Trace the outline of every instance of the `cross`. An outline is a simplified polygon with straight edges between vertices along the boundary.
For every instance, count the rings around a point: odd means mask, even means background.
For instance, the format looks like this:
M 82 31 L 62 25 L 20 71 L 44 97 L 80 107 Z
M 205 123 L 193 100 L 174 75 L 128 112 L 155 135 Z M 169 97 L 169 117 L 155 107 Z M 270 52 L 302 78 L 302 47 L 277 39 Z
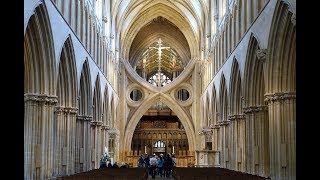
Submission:
M 161 86 L 161 78 L 160 74 L 161 70 L 161 59 L 162 49 L 170 49 L 170 47 L 162 47 L 162 41 L 160 37 L 159 40 L 157 42 L 157 46 L 155 47 L 148 47 L 151 49 L 157 49 L 158 51 L 158 61 L 159 59 L 158 64 L 158 86 Z

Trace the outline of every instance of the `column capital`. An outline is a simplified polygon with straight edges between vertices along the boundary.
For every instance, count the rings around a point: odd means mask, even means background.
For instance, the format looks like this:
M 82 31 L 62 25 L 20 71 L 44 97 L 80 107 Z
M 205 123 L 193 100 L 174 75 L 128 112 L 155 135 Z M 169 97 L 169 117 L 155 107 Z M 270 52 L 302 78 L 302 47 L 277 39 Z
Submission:
M 38 102 L 45 103 L 51 105 L 56 105 L 56 104 L 58 101 L 58 97 L 53 95 L 42 94 L 32 93 L 27 93 L 25 94 L 24 95 L 24 101 L 27 102 L 27 101 Z
M 109 130 L 110 128 L 110 126 L 108 125 L 102 125 L 101 129 L 102 128 L 104 130 Z
M 278 92 L 274 93 L 268 93 L 264 95 L 265 97 L 264 101 L 266 102 L 281 101 L 289 99 L 296 99 L 296 92 Z
M 84 115 L 77 115 L 77 119 L 79 120 L 86 121 L 92 121 L 93 116 L 92 118 L 92 116 Z
M 252 106 L 244 107 L 243 110 L 245 114 L 253 113 L 263 111 L 267 111 L 268 107 L 269 106 L 263 105 L 259 105 L 257 106 Z
M 64 112 L 64 107 L 60 106 L 56 106 L 54 112 L 59 114 L 60 113 Z
M 258 59 L 259 60 L 263 62 L 265 62 L 266 58 L 267 49 L 257 49 L 256 51 L 256 55 Z
M 109 137 L 112 139 L 118 138 L 117 137 L 120 135 L 120 131 L 119 130 L 115 128 L 112 128 L 108 130 Z
M 212 136 L 213 132 L 211 128 L 207 127 L 205 127 L 200 130 L 199 135 L 204 135 L 205 137 L 205 141 L 207 142 L 211 142 L 212 140 Z
M 66 113 L 73 114 L 77 114 L 78 110 L 78 108 L 74 107 L 64 107 L 64 112 Z
M 103 124 L 102 121 L 92 121 L 90 122 L 92 126 L 101 126 Z
M 230 121 L 228 120 L 222 120 L 224 121 L 220 121 L 219 125 L 221 126 L 225 126 L 229 125 Z
M 228 120 L 231 121 L 244 120 L 245 119 L 245 115 L 243 114 L 233 114 L 235 115 L 230 115 L 228 116 Z

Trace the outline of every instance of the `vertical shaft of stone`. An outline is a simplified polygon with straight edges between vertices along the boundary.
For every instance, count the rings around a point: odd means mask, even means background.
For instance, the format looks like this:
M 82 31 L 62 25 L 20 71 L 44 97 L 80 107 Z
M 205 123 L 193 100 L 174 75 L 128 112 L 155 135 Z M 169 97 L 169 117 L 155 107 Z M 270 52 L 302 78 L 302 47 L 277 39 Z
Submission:
M 24 100 L 25 102 L 25 106 L 24 127 L 24 140 L 25 144 L 24 145 L 24 152 L 25 150 L 24 156 L 25 160 L 24 161 L 24 177 L 27 179 L 32 179 L 32 171 L 33 161 L 32 152 L 33 148 L 32 147 L 33 139 L 32 135 L 34 130 L 32 126 L 33 126 L 33 122 L 34 120 L 33 116 L 36 115 L 35 107 L 37 103 L 36 101 L 37 99 L 35 95 L 29 94 L 25 94 Z
M 295 92 L 278 92 L 274 93 L 265 94 L 265 101 L 268 102 L 269 114 L 270 153 L 270 177 L 273 179 L 295 179 L 296 175 L 295 168 L 296 164 L 295 157 L 296 153 L 295 150 L 296 146 L 295 135 L 295 108 L 296 104 L 295 100 L 296 96 Z
M 55 133 L 56 130 L 55 129 L 56 124 L 55 121 L 56 121 L 55 114 L 55 108 L 58 101 L 58 100 L 57 96 L 53 96 L 50 102 L 50 107 L 48 112 L 50 115 L 49 120 L 50 132 L 48 133 L 50 138 L 49 139 L 49 145 L 48 149 L 49 149 L 48 153 L 49 161 L 49 167 L 48 167 L 50 171 L 50 176 L 51 178 L 54 172 L 54 157 L 56 156 L 55 147 L 56 136 Z
M 91 127 L 90 123 L 92 120 L 92 116 L 88 116 L 85 122 L 85 127 L 84 132 L 85 130 L 85 135 L 84 152 L 86 153 L 85 156 L 85 167 L 84 171 L 88 171 L 88 170 L 92 169 L 91 166 L 91 148 L 92 144 L 91 137 Z
M 245 157 L 246 161 L 245 166 L 245 171 L 249 172 L 247 173 L 252 173 L 251 169 L 251 165 L 252 161 L 251 162 L 252 151 L 251 144 L 252 146 L 251 137 L 251 118 L 252 114 L 248 111 L 246 112 L 245 110 L 246 115 L 245 124 Z
M 63 120 L 63 108 L 58 106 L 55 110 L 55 117 L 54 121 L 55 127 L 54 126 L 55 139 L 54 137 L 55 142 L 55 146 L 54 165 L 54 176 L 58 176 L 60 171 L 59 171 L 61 164 L 61 156 L 62 154 L 60 140 L 61 142 L 61 131 L 62 131 L 61 127 L 61 123 Z
M 246 12 L 247 13 L 246 18 L 247 18 L 246 23 L 247 23 L 246 26 L 246 30 L 248 30 L 252 22 L 252 10 L 253 12 L 252 5 L 252 0 L 244 0 L 248 2 L 246 2 L 247 7 Z M 257 0 L 253 0 L 255 1 Z
M 246 125 L 245 126 L 246 121 L 245 120 L 245 116 L 243 115 L 239 115 L 237 119 L 236 117 L 237 125 L 237 139 L 238 143 L 237 144 L 237 156 L 238 170 L 244 172 L 245 172 L 245 165 L 246 161 L 245 156 L 246 149 L 245 144 L 245 135 L 247 130 L 245 129 Z
M 80 141 L 81 141 L 83 137 L 82 137 L 83 135 L 81 129 L 82 124 L 83 126 L 83 118 L 85 117 L 78 115 L 76 119 L 76 134 L 75 138 L 76 136 L 75 153 L 75 173 L 77 173 L 81 171 L 80 168 Z
M 229 125 L 229 132 L 228 130 L 229 136 L 229 150 L 230 154 L 229 159 L 230 166 L 229 168 L 233 170 L 236 170 L 236 154 L 235 147 L 236 141 L 234 131 L 235 133 L 235 123 L 234 119 L 233 119 L 229 117 L 230 118 L 228 118 L 230 122 Z
M 31 178 L 34 179 L 36 178 L 36 164 L 35 157 L 36 159 L 37 141 L 37 132 L 38 128 L 37 125 L 39 114 L 39 100 L 37 96 L 37 102 L 34 104 L 32 112 L 33 112 L 32 121 L 32 127 L 31 125 L 32 131 L 32 135 L 31 140 L 32 138 L 31 149 L 31 161 L 34 161 L 32 162 L 31 163 Z
M 253 17 L 253 21 L 258 15 L 259 11 L 259 2 L 262 0 L 252 0 L 252 6 L 253 14 L 252 12 Z
M 241 19 L 240 28 L 241 32 L 240 30 L 241 33 L 239 37 L 240 39 L 243 36 L 246 31 L 247 27 L 247 22 L 246 24 L 247 18 L 246 19 L 247 14 L 246 16 L 247 9 L 246 4 L 248 0 L 241 0 L 241 5 L 240 10 L 241 14 L 239 19 Z

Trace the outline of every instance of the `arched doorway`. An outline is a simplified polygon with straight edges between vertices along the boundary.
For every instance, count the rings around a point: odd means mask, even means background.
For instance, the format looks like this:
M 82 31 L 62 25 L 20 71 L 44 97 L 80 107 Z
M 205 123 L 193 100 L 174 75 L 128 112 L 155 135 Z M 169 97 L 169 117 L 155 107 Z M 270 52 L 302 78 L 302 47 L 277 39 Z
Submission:
M 132 137 L 131 149 L 127 156 L 127 162 L 134 167 L 137 167 L 137 161 L 140 155 L 146 154 L 151 157 L 154 154 L 158 156 L 168 153 L 175 156 L 177 159 L 177 166 L 183 167 L 192 166 L 194 165 L 194 153 L 189 150 L 189 145 L 186 131 L 178 116 L 167 106 L 159 100 L 146 111 L 140 119 L 136 127 Z

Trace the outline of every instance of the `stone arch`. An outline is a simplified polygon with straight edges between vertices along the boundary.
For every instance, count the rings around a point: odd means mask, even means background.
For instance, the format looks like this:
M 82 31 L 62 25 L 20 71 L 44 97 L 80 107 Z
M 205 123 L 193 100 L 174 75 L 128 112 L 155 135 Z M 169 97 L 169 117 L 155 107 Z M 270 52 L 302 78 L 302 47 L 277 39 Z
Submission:
M 40 4 L 34 9 L 34 13 L 28 20 L 28 24 L 26 24 L 24 33 L 24 114 L 24 144 L 24 177 L 27 179 L 49 179 L 52 175 L 53 158 L 54 150 L 53 134 L 54 114 L 53 116 L 54 107 L 57 103 L 56 88 L 56 72 L 53 36 L 48 13 L 45 4 Z M 36 170 L 36 164 L 46 164 L 37 168 L 38 174 L 34 173 Z
M 265 87 L 264 67 L 264 63 L 263 59 L 259 58 L 258 54 L 262 51 L 256 38 L 251 34 L 248 46 L 246 57 L 244 76 L 244 85 L 243 89 L 244 97 L 244 104 L 243 111 L 245 114 L 245 147 L 244 145 L 245 156 L 246 172 L 256 174 L 263 176 L 269 176 L 269 171 L 270 167 L 269 162 L 269 130 L 267 108 L 264 101 Z
M 90 70 L 88 60 L 86 59 L 83 64 L 83 65 L 80 78 L 79 98 L 79 109 L 78 114 L 81 115 L 92 115 L 92 108 L 91 110 L 92 103 L 91 99 L 92 99 L 91 83 Z
M 216 89 L 214 85 L 212 87 L 212 92 L 211 101 L 210 105 L 211 104 L 212 120 L 212 124 L 213 126 L 217 124 L 217 104 Z
M 266 62 L 266 94 L 264 95 L 265 101 L 268 105 L 270 141 L 270 177 L 273 179 L 296 179 L 296 96 L 296 75 L 295 71 L 296 65 L 296 22 L 295 7 L 291 6 L 293 2 L 285 0 L 287 1 L 277 1 L 272 21 L 265 60 Z
M 241 79 L 239 65 L 236 58 L 234 58 L 232 64 L 231 77 L 230 84 L 230 88 L 229 92 L 230 92 L 229 98 L 230 110 L 230 114 L 228 118 L 230 121 L 230 132 L 229 130 L 230 136 L 229 146 L 230 148 L 230 167 L 231 169 L 240 171 L 243 170 L 243 159 L 244 155 L 242 151 L 243 147 L 244 131 L 244 121 L 241 121 L 245 118 L 244 117 L 242 113 L 242 104 Z
M 121 40 L 121 46 L 124 51 L 124 59 L 129 59 L 129 52 L 131 44 L 134 38 L 140 29 L 153 19 L 159 16 L 163 16 L 165 18 L 172 21 L 179 29 L 181 29 L 185 37 L 189 37 L 187 40 L 190 48 L 191 58 L 198 57 L 199 55 L 198 48 L 199 50 L 199 45 L 197 45 L 199 41 L 199 36 L 197 31 L 191 27 L 189 25 L 188 19 L 182 15 L 184 13 L 181 13 L 169 5 L 161 2 L 155 4 L 150 7 L 146 7 L 140 14 L 135 16 L 135 17 L 128 26 L 129 28 L 122 30 L 122 34 L 129 35 L 129 33 L 131 37 L 123 36 Z M 168 11 L 175 14 L 173 16 L 168 16 Z M 134 22 L 137 25 L 133 25 Z
M 57 87 L 58 105 L 56 108 L 55 115 L 56 119 L 54 122 L 54 130 L 55 136 L 54 135 L 55 144 L 55 153 L 57 154 L 55 157 L 54 175 L 66 175 L 73 174 L 75 170 L 74 163 L 66 163 L 69 162 L 74 162 L 75 158 L 75 138 L 69 138 L 71 137 L 75 137 L 76 121 L 76 116 L 78 108 L 77 103 L 77 94 L 78 90 L 77 85 L 77 79 L 76 62 L 74 53 L 73 44 L 70 35 L 64 43 L 62 48 L 60 57 L 57 82 Z
M 50 20 L 45 5 L 41 4 L 35 9 L 35 13 L 30 18 L 28 24 L 26 28 L 24 39 L 24 93 L 35 93 L 53 95 L 55 94 L 55 84 L 56 80 L 55 73 L 56 75 L 55 56 L 53 51 L 54 47 L 52 33 L 50 24 Z
M 132 137 L 136 126 L 143 115 L 156 101 L 160 99 L 163 103 L 167 105 L 171 110 L 175 112 L 183 125 L 185 129 L 187 134 L 190 151 L 193 151 L 195 148 L 195 137 L 194 126 L 192 122 L 190 117 L 187 114 L 184 109 L 183 109 L 173 100 L 168 96 L 163 94 L 163 96 L 158 95 L 160 94 L 155 94 L 144 101 L 138 109 L 136 109 L 134 115 L 129 119 L 125 129 L 126 135 L 125 133 L 124 140 L 125 144 L 123 149 L 130 151 Z
M 77 103 L 76 99 L 77 95 L 77 84 L 76 77 L 77 79 L 76 63 L 73 46 L 70 35 L 66 40 L 62 48 L 60 58 L 58 75 L 57 84 L 57 90 L 58 102 L 60 106 L 77 107 Z
M 266 69 L 267 69 L 267 79 L 266 88 L 267 92 L 296 92 L 296 75 L 295 71 L 296 63 L 296 35 L 295 14 L 289 11 L 289 5 L 283 1 L 279 1 L 273 17 L 267 52 L 268 61 Z
M 100 105 L 102 105 L 101 98 L 101 93 L 100 78 L 99 73 L 98 73 L 96 78 L 94 91 L 93 100 L 93 121 L 101 121 L 101 110 L 102 106 Z
M 110 110 L 109 98 L 108 85 L 105 86 L 104 94 L 103 109 L 103 124 L 107 125 L 107 126 L 111 127 L 110 118 L 110 114 L 109 116 Z
M 205 103 L 204 106 L 204 119 L 205 121 L 204 126 L 209 127 L 212 122 L 212 116 L 211 118 L 212 113 L 211 109 L 210 98 L 208 93 L 206 93 L 205 99 L 206 99 L 204 103 Z
M 231 74 L 231 78 L 230 83 L 232 84 L 228 87 L 230 87 L 229 105 L 230 103 L 230 113 L 231 115 L 236 114 L 241 114 L 242 112 L 242 94 L 241 87 L 242 87 L 241 83 L 241 79 L 239 65 L 236 58 L 233 59 Z
M 112 94 L 110 102 L 110 106 L 111 114 L 110 112 L 111 116 L 111 127 L 114 128 L 115 128 L 116 114 L 115 109 L 116 111 L 115 105 L 114 98 Z
M 263 72 L 263 61 L 260 61 L 257 57 L 257 51 L 260 50 L 259 44 L 257 40 L 254 36 L 255 35 L 251 34 L 248 46 L 248 50 L 247 50 L 245 66 L 244 75 L 244 84 L 243 88 L 244 98 L 244 102 L 245 106 L 259 105 L 263 105 L 264 103 L 264 99 L 263 97 L 265 89 L 265 80 Z
M 76 141 L 75 164 L 75 171 L 76 173 L 84 171 L 88 171 L 90 168 L 90 157 L 91 153 L 90 144 L 90 122 L 92 119 L 92 100 L 91 81 L 89 64 L 87 58 L 83 64 L 81 73 L 80 77 L 80 81 L 78 101 L 78 114 L 76 124 Z
M 219 115 L 218 122 L 226 121 L 227 120 L 228 112 L 228 98 L 227 94 L 226 81 L 223 73 L 221 76 L 220 84 L 219 97 L 219 106 L 218 104 Z
M 91 124 L 91 139 L 92 141 L 91 146 L 93 153 L 93 155 L 91 159 L 91 168 L 98 168 L 99 166 L 99 160 L 101 153 L 102 155 L 103 146 L 101 143 L 101 137 L 102 113 L 102 105 L 101 92 L 100 77 L 99 72 L 96 77 L 94 90 L 93 99 L 93 120 Z

